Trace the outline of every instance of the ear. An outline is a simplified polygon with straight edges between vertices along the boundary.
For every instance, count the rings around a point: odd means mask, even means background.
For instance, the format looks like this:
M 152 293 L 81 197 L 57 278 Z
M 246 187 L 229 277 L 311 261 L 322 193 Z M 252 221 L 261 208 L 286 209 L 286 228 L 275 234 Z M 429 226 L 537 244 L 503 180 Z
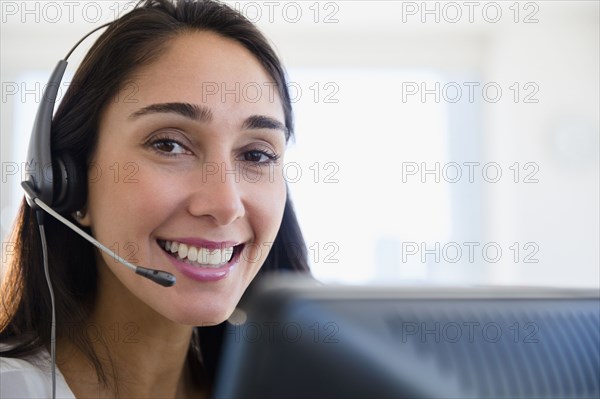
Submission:
M 79 224 L 83 226 L 88 227 L 91 225 L 91 218 L 85 207 L 80 210 L 76 212 L 72 215 L 73 217 L 78 223 Z

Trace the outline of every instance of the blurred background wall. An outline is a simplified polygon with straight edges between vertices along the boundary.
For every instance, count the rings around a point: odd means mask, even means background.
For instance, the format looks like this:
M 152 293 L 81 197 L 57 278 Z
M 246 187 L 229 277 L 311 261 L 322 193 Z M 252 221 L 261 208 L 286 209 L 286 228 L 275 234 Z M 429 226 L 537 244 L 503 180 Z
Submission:
M 227 2 L 258 24 L 275 45 L 288 70 L 296 117 L 296 142 L 290 145 L 284 170 L 306 238 L 315 275 L 324 281 L 350 283 L 397 283 L 426 282 L 469 284 L 516 284 L 600 287 L 599 146 L 600 53 L 599 8 L 598 1 L 460 1 L 456 2 L 366 1 Z M 8 234 L 22 195 L 19 187 L 32 119 L 51 69 L 83 34 L 130 9 L 132 2 L 99 1 L 29 2 L 2 1 L 1 48 L 1 155 L 2 159 L 1 226 L 3 265 L 11 246 Z M 80 46 L 70 64 L 70 76 L 93 39 Z

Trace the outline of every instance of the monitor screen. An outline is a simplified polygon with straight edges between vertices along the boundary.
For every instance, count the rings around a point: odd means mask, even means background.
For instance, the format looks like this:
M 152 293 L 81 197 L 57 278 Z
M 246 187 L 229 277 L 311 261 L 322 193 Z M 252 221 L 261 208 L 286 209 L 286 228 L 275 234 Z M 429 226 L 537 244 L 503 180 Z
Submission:
M 356 287 L 322 285 L 312 282 L 283 280 L 269 282 L 258 289 L 234 314 L 225 330 L 225 343 L 214 394 L 216 398 L 564 398 L 598 398 L 600 394 L 600 299 L 598 291 L 584 290 L 502 287 Z

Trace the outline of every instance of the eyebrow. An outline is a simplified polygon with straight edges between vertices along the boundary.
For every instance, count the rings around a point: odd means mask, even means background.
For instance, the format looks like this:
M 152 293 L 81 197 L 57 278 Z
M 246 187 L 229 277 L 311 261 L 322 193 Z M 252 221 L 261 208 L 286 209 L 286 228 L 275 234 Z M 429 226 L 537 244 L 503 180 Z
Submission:
M 282 123 L 276 119 L 270 117 L 259 115 L 252 115 L 245 120 L 242 126 L 243 129 L 270 129 L 281 130 L 287 138 L 289 132 L 286 126 Z
M 171 102 L 169 103 L 162 103 L 152 104 L 138 110 L 129 115 L 129 119 L 135 119 L 144 115 L 160 113 L 173 113 L 178 114 L 184 117 L 202 122 L 209 122 L 213 120 L 213 115 L 210 109 L 202 105 L 178 102 Z M 282 123 L 276 119 L 271 117 L 260 115 L 252 115 L 245 120 L 242 126 L 243 129 L 266 129 L 281 130 L 287 138 L 289 134 L 288 128 Z
M 143 115 L 158 113 L 173 113 L 178 114 L 187 118 L 203 122 L 210 122 L 213 118 L 211 110 L 206 107 L 195 104 L 175 102 L 165 103 L 152 104 L 136 111 L 129 116 L 130 119 L 135 119 Z

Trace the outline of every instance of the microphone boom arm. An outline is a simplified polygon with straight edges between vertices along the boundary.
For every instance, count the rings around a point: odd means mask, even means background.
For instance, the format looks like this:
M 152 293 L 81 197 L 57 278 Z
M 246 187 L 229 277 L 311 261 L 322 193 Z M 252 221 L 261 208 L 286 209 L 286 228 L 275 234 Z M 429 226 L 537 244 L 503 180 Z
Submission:
M 31 181 L 22 181 L 21 185 L 30 199 L 32 201 L 42 209 L 53 217 L 66 225 L 89 242 L 107 254 L 113 257 L 119 262 L 136 272 L 137 274 L 147 278 L 163 286 L 168 287 L 173 286 L 176 281 L 175 276 L 165 271 L 149 269 L 144 267 L 134 265 L 124 259 L 92 237 L 80 228 L 56 212 L 41 200 L 40 200 L 31 186 Z

